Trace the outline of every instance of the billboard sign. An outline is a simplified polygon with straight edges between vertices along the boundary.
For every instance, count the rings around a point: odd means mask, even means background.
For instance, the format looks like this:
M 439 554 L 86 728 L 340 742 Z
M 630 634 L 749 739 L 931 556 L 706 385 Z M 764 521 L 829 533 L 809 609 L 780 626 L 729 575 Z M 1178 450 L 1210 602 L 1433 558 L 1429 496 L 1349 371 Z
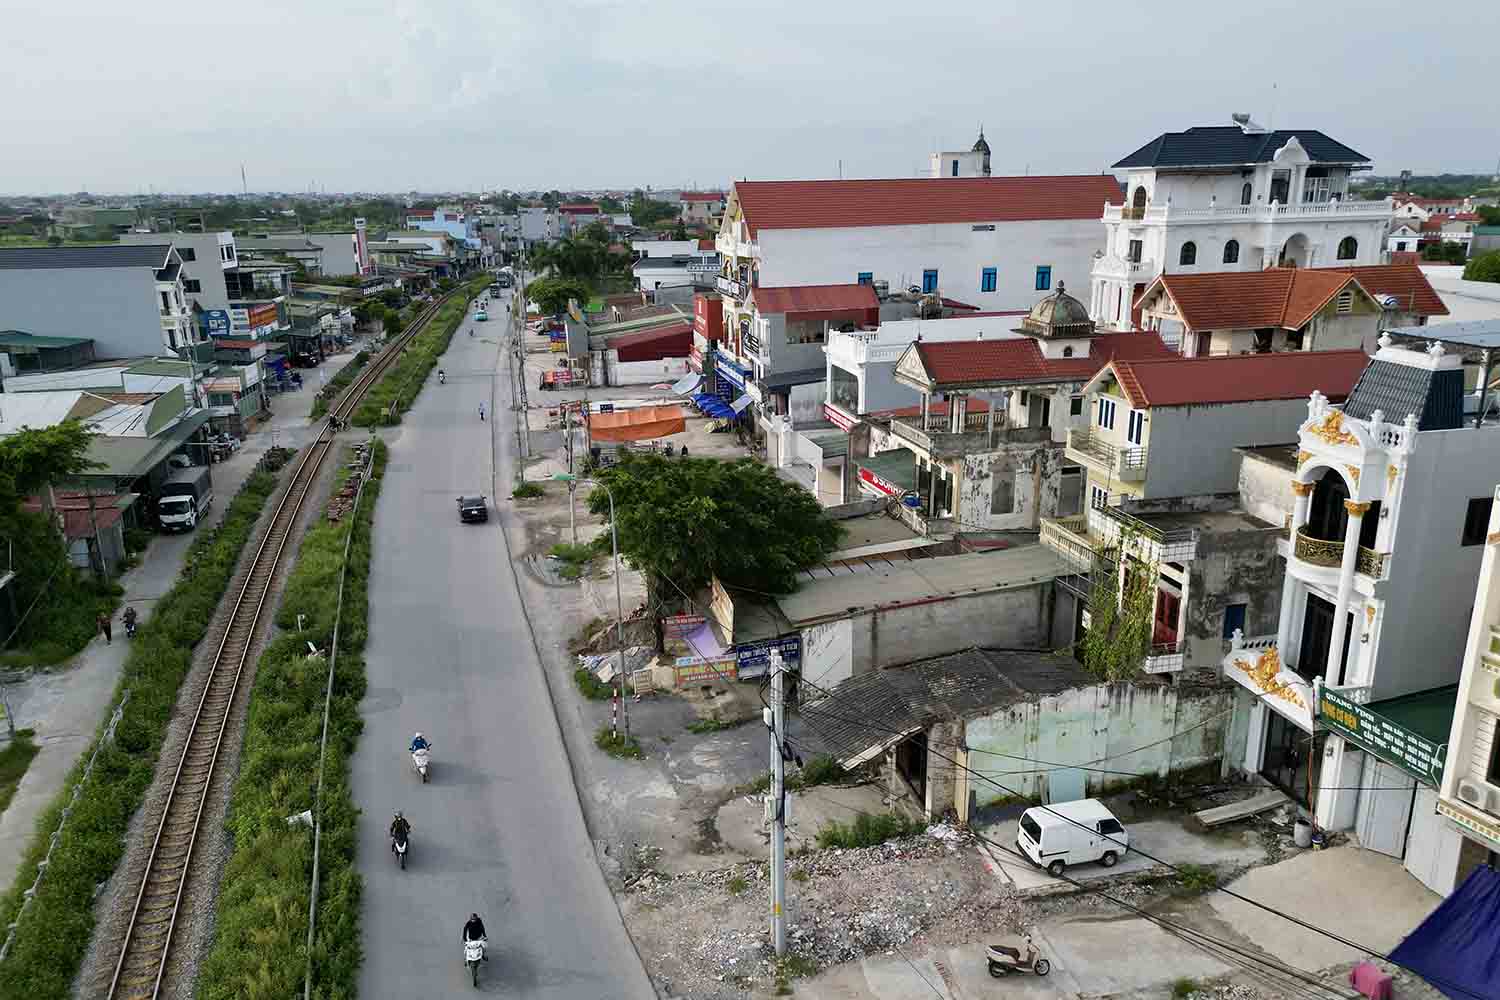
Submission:
M 227 310 L 206 310 L 200 314 L 200 324 L 205 333 L 211 337 L 216 336 L 228 336 L 231 331 L 231 319 Z
M 771 639 L 739 644 L 735 646 L 737 677 L 742 680 L 758 678 L 766 675 L 769 671 L 770 655 L 773 650 L 779 652 L 785 666 L 794 669 L 800 665 L 801 635 L 794 634 Z

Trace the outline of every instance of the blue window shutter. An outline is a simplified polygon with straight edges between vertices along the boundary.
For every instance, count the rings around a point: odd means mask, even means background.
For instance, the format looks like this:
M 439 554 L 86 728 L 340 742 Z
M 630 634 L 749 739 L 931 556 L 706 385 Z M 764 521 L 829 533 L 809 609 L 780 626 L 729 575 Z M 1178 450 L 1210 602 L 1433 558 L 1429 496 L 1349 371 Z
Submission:
M 863 285 L 868 285 L 873 284 L 873 272 L 859 272 L 857 276 L 857 283 Z
M 932 293 L 937 291 L 938 287 L 938 271 L 935 269 L 924 270 L 922 288 L 924 293 Z
M 1050 290 L 1051 276 L 1051 266 L 1047 265 L 1037 267 L 1036 271 L 1035 290 L 1042 291 Z
M 992 292 L 996 291 L 997 285 L 997 268 L 982 268 L 980 292 Z

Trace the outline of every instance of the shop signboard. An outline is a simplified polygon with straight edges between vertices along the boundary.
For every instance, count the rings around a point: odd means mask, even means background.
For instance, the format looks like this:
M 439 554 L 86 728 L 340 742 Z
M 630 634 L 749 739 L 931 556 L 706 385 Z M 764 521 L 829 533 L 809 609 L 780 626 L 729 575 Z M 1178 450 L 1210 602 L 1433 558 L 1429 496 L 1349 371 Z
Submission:
M 205 310 L 201 315 L 201 322 L 203 330 L 210 336 L 228 336 L 231 331 L 231 319 L 227 310 Z
M 861 483 L 866 484 L 874 490 L 886 496 L 900 496 L 904 491 L 899 487 L 865 467 L 861 466 L 858 470 L 858 476 Z
M 1330 730 L 1337 733 L 1378 758 L 1405 771 L 1422 782 L 1436 788 L 1441 781 L 1447 748 L 1445 744 L 1436 744 L 1331 688 L 1321 686 L 1318 707 L 1318 719 Z
M 771 639 L 739 644 L 734 647 L 738 679 L 743 680 L 758 678 L 766 675 L 769 671 L 770 655 L 773 650 L 779 652 L 785 666 L 795 669 L 800 663 L 800 635 L 790 635 Z
M 673 615 L 662 618 L 664 637 L 681 639 L 705 623 L 705 618 L 700 615 Z
M 676 685 L 680 687 L 685 685 L 720 680 L 734 675 L 735 659 L 732 655 L 708 659 L 695 656 L 682 656 L 674 659 L 674 672 Z

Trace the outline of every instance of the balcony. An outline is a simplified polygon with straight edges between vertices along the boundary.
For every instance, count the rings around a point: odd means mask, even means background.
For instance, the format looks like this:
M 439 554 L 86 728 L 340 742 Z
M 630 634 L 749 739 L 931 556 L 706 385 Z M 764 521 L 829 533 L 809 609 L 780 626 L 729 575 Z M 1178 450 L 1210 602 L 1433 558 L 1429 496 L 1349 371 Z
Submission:
M 1096 261 L 1091 271 L 1092 277 L 1124 279 L 1133 282 L 1147 282 L 1153 279 L 1158 272 L 1154 259 L 1134 261 L 1113 256 L 1105 256 Z
M 925 452 L 932 458 L 950 458 L 995 450 L 1005 443 L 1038 444 L 1050 440 L 1051 433 L 1048 427 L 1008 427 L 1004 419 L 997 414 L 993 430 L 989 430 L 988 412 L 967 413 L 960 431 L 951 430 L 947 415 L 930 414 L 925 421 L 920 416 L 891 419 L 891 430 L 898 438 Z
M 1186 642 L 1178 640 L 1152 644 L 1149 648 L 1143 666 L 1145 673 L 1156 674 L 1175 672 L 1182 670 L 1185 662 Z
M 746 283 L 734 278 L 721 275 L 716 278 L 715 287 L 718 292 L 730 298 L 737 300 L 744 300 L 749 292 Z
M 1142 446 L 1120 446 L 1097 434 L 1091 428 L 1076 428 L 1068 431 L 1066 450 L 1067 457 L 1123 482 L 1141 482 L 1145 480 L 1147 468 L 1147 449 Z
M 1181 208 L 1166 204 L 1153 205 L 1140 209 L 1123 205 L 1107 205 L 1103 215 L 1103 222 L 1139 222 L 1150 224 L 1173 222 L 1216 222 L 1242 220 L 1248 222 L 1285 222 L 1328 219 L 1385 220 L 1391 217 L 1391 208 L 1386 201 L 1348 201 L 1331 200 L 1319 202 L 1297 202 L 1289 204 L 1213 205 L 1197 208 Z
M 1293 549 L 1293 557 L 1304 564 L 1337 569 L 1342 565 L 1345 544 L 1342 540 L 1336 541 L 1315 538 L 1308 534 L 1305 528 L 1298 528 L 1295 534 Z M 1356 572 L 1377 580 L 1382 578 L 1385 554 L 1360 546 L 1355 564 Z
M 1131 539 L 1131 553 L 1146 562 L 1186 564 L 1196 558 L 1197 531 L 1192 528 L 1164 528 L 1134 515 L 1117 506 L 1092 507 L 1088 514 L 1090 534 L 1111 546 L 1120 544 L 1122 539 Z

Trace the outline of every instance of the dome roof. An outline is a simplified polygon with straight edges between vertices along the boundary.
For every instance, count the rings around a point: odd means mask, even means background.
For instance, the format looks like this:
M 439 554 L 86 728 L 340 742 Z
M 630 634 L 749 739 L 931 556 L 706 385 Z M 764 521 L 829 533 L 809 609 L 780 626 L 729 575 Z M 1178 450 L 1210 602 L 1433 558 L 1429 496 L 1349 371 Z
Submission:
M 988 154 L 991 152 L 990 146 L 988 144 L 981 129 L 978 139 L 972 148 L 972 151 Z
M 1059 282 L 1056 291 L 1037 302 L 1022 323 L 1022 332 L 1047 337 L 1068 337 L 1091 336 L 1095 331 L 1087 309 L 1080 301 L 1066 293 L 1064 284 Z

